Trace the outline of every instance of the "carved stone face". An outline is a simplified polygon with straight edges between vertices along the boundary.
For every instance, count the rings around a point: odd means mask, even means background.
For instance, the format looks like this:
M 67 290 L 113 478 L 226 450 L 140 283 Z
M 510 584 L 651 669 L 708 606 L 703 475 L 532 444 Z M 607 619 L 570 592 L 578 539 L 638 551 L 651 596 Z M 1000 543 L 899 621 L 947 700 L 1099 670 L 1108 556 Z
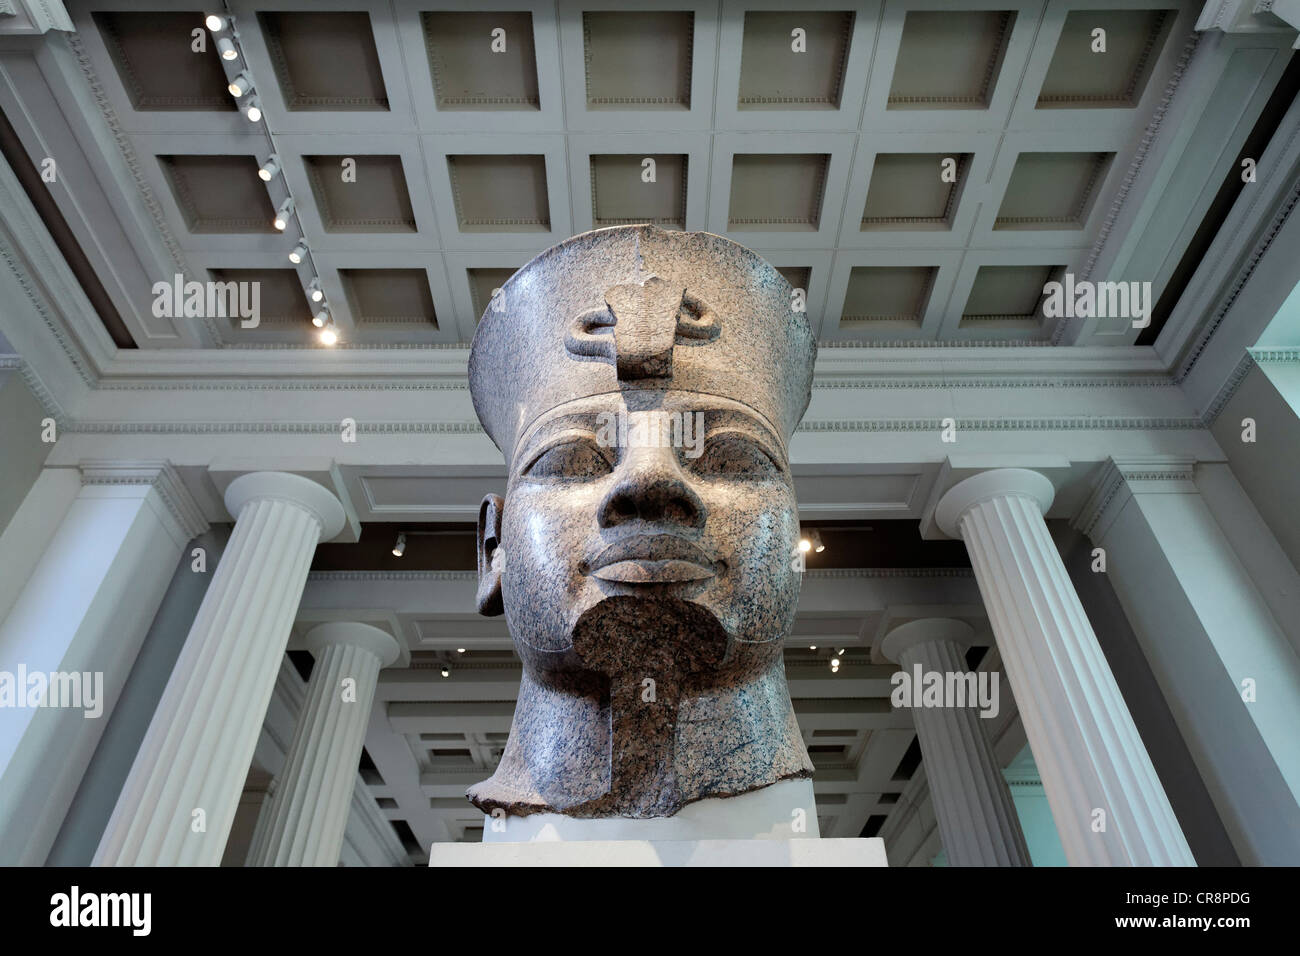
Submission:
M 476 413 L 510 465 L 506 497 L 488 495 L 479 509 L 479 611 L 504 615 L 524 666 L 511 732 L 494 775 L 467 792 L 477 807 L 520 815 L 553 810 L 578 817 L 663 817 L 702 797 L 739 794 L 813 771 L 792 709 L 781 655 L 796 609 L 800 581 L 795 566 L 798 520 L 785 443 L 808 405 L 815 346 L 806 318 L 791 309 L 791 289 L 775 268 L 723 237 L 630 225 L 576 236 L 534 259 L 505 284 L 500 311 L 484 313 L 471 350 L 469 372 Z
M 519 443 L 511 467 L 499 542 L 503 602 L 512 635 L 526 667 L 542 680 L 565 671 L 589 669 L 610 675 L 627 670 L 634 676 L 656 670 L 653 660 L 666 653 L 681 676 L 692 675 L 699 686 L 740 679 L 773 663 L 793 620 L 800 578 L 791 563 L 799 532 L 794 491 L 782 442 L 745 405 L 688 391 L 627 391 L 582 398 L 559 407 L 539 419 Z M 631 632 L 595 638 L 592 623 L 619 607 L 645 621 Z

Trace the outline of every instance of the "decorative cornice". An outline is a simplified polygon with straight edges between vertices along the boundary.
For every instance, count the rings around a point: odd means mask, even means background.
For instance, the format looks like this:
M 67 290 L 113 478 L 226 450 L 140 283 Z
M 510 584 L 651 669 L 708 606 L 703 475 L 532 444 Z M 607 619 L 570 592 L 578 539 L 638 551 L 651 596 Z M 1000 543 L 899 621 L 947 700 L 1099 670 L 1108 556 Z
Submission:
M 996 432 L 1007 431 L 1104 430 L 1199 430 L 1203 427 L 1199 418 L 1175 418 L 1169 417 L 1149 418 L 1127 417 L 1075 416 L 1077 417 L 952 419 L 957 431 Z M 931 418 L 925 419 L 840 420 L 803 422 L 795 431 L 801 432 L 938 432 L 946 426 L 947 419 Z
M 833 579 L 900 578 L 973 578 L 972 568 L 958 568 L 857 568 L 835 569 L 809 569 L 803 572 L 804 578 Z
M 65 426 L 67 432 L 87 434 L 333 434 L 339 431 L 339 422 L 94 422 L 78 421 Z M 1202 430 L 1201 418 L 1076 416 L 1072 417 L 954 419 L 956 429 L 975 432 L 1105 430 Z M 940 432 L 949 420 L 939 418 L 804 421 L 795 431 L 803 433 L 823 433 Z M 356 432 L 364 435 L 429 434 L 475 435 L 484 433 L 478 422 L 379 422 L 357 421 Z
M 1128 170 L 1118 188 L 1081 272 L 1082 279 L 1089 280 L 1100 256 L 1106 245 L 1133 186 L 1138 179 L 1151 147 L 1157 137 L 1167 112 L 1173 101 L 1200 39 L 1200 34 L 1193 30 L 1187 38 L 1160 100 L 1135 150 Z M 1064 334 L 1065 323 L 1063 319 L 1057 323 L 1052 335 L 1052 344 L 1058 344 Z
M 123 130 L 119 119 L 89 58 L 79 34 L 72 31 L 66 35 L 69 48 L 74 55 L 92 96 L 127 167 L 138 192 L 148 211 L 159 237 L 178 272 L 185 276 L 189 273 L 184 254 L 168 223 L 162 207 L 149 184 L 129 136 Z M 222 338 L 216 322 L 210 316 L 203 316 L 202 321 L 215 343 L 222 344 Z
M 53 418 L 60 428 L 65 427 L 67 419 L 63 410 L 29 364 L 20 355 L 0 355 L 0 371 L 4 370 L 17 371 L 31 392 L 49 416 Z
M 83 383 L 94 388 L 98 379 L 86 363 L 83 353 L 73 343 L 65 332 L 62 322 L 56 320 L 53 310 L 44 293 L 32 280 L 25 256 L 20 255 L 18 249 L 24 249 L 33 254 L 44 246 L 25 220 L 20 223 L 18 216 L 6 217 L 4 221 L 4 231 L 0 233 L 0 254 L 50 334 L 58 344 Z M 0 196 L 7 204 L 15 202 L 7 183 L 0 186 Z M 27 235 L 14 235 L 11 231 L 20 226 Z M 5 168 L 6 179 L 12 177 L 12 171 Z M 9 242 L 10 237 L 16 241 L 17 248 Z M 25 195 L 21 201 L 27 202 Z
M 468 378 L 448 378 L 405 380 L 366 379 L 362 380 L 323 377 L 303 380 L 265 379 L 197 379 L 191 378 L 129 379 L 100 382 L 99 388 L 117 391 L 415 391 L 468 391 Z M 1024 388 L 1077 388 L 1176 387 L 1169 377 L 1153 375 L 1125 377 L 1020 378 L 1008 376 L 987 377 L 979 375 L 938 378 L 880 378 L 865 375 L 851 378 L 813 378 L 813 390 L 863 389 Z
M 1194 491 L 1195 460 L 1189 458 L 1156 456 L 1143 458 L 1108 459 L 1094 480 L 1091 493 L 1072 521 L 1071 525 L 1095 542 L 1103 538 L 1121 507 L 1132 493 L 1152 489 L 1137 487 L 1150 482 L 1169 483 L 1161 490 L 1178 491 Z
M 1255 365 L 1256 361 L 1248 351 L 1239 361 L 1218 391 L 1213 399 L 1201 416 L 1201 421 L 1206 428 L 1210 427 L 1235 394 L 1241 383 Z
M 1283 365 L 1300 364 L 1300 347 L 1290 346 L 1283 347 L 1252 347 L 1247 349 L 1248 357 L 1257 365 Z
M 83 485 L 111 485 L 150 486 L 156 491 L 188 540 L 208 531 L 209 525 L 197 503 L 172 465 L 165 461 L 138 461 L 84 460 L 79 465 Z
M 314 582 L 327 583 L 349 581 L 373 582 L 380 581 L 477 581 L 477 571 L 469 570 L 429 570 L 407 571 L 314 571 L 309 573 L 307 579 L 309 583 Z
M 1279 205 L 1266 229 L 1261 232 L 1250 253 L 1236 273 L 1226 292 L 1218 300 L 1210 319 L 1204 324 L 1194 347 L 1181 364 L 1173 380 L 1180 386 L 1191 372 L 1258 266 L 1300 200 L 1300 176 L 1296 176 L 1285 198 Z M 1300 134 L 1300 124 L 1291 133 L 1292 141 Z M 1211 250 L 1206 262 L 1212 262 L 1215 249 Z
M 315 571 L 308 573 L 308 582 L 328 583 L 349 581 L 360 582 L 395 581 L 477 581 L 477 570 L 435 570 L 401 571 L 374 570 L 370 571 Z M 851 568 L 847 569 L 810 569 L 802 573 L 805 578 L 832 579 L 904 578 L 971 578 L 974 572 L 969 568 Z

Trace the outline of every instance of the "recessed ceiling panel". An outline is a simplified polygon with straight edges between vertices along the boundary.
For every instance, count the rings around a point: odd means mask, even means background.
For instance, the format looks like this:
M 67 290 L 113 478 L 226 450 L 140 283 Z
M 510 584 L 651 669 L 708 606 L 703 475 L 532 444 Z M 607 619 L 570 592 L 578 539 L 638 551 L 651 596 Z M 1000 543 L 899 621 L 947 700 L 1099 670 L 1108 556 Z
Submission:
M 422 14 L 425 42 L 434 83 L 437 108 L 441 110 L 540 110 L 540 105 L 531 13 L 493 13 L 427 12 Z
M 511 268 L 469 268 L 467 272 L 469 281 L 472 305 L 476 322 L 480 319 L 490 304 L 494 290 L 501 288 L 517 269 Z
M 258 163 L 250 156 L 199 155 L 187 156 L 164 155 L 158 157 L 187 228 L 193 233 L 274 233 L 273 221 L 275 214 L 264 184 L 257 176 Z
M 982 266 L 978 271 L 962 315 L 959 327 L 968 328 L 979 326 L 986 328 L 1038 328 L 1041 321 L 1040 305 L 1046 284 L 1063 271 L 1064 266 L 1035 266 Z
M 655 11 L 651 12 L 583 12 L 583 20 L 587 107 L 594 110 L 621 110 L 638 109 L 685 110 L 690 108 L 694 20 L 692 12 Z
M 1012 11 L 914 11 L 907 12 L 887 106 L 888 109 L 985 109 L 989 106 L 1015 16 Z
M 204 31 L 205 51 L 194 52 L 192 30 L 203 28 L 203 13 L 181 12 L 94 12 L 93 17 L 121 79 L 124 88 L 134 108 L 143 111 L 235 111 L 238 107 L 226 89 L 227 80 L 210 36 Z
M 733 158 L 728 228 L 735 231 L 815 231 L 819 228 L 826 175 L 830 158 L 828 154 L 737 154 Z
M 364 12 L 287 12 L 259 14 L 267 46 L 287 109 L 297 111 L 387 111 L 389 104 L 368 14 Z
M 1018 156 L 994 226 L 995 230 L 1081 229 L 1086 222 L 1096 196 L 1098 184 L 1103 180 L 1114 153 L 1035 152 L 1022 153 Z
M 437 329 L 437 321 L 426 272 L 422 269 L 342 269 L 339 273 L 347 295 L 354 321 L 357 325 L 386 326 L 430 326 Z
M 854 267 L 851 271 L 840 321 L 841 328 L 865 323 L 879 329 L 916 330 L 920 328 L 937 271 L 935 267 L 924 266 L 918 267 L 904 266 L 900 267 Z
M 311 311 L 296 270 L 289 268 L 277 269 L 210 269 L 213 281 L 247 283 L 256 286 L 259 312 L 258 329 L 300 328 L 305 337 L 311 330 Z M 249 334 L 250 330 L 241 329 L 241 317 L 235 316 L 227 320 L 233 330 Z
M 811 268 L 806 266 L 801 267 L 777 267 L 778 271 L 794 289 L 802 289 L 807 291 L 811 273 Z
M 447 157 L 460 232 L 545 232 L 550 230 L 550 220 L 545 161 L 543 155 L 453 155 Z
M 864 230 L 928 229 L 951 229 L 961 185 L 970 162 L 969 154 L 880 153 L 876 156 L 860 228 Z
M 591 181 L 594 224 L 601 227 L 630 223 L 651 223 L 685 229 L 687 174 L 687 156 L 680 154 L 661 154 L 645 156 L 639 154 L 617 155 L 591 155 Z
M 357 155 L 353 156 L 307 156 L 303 158 L 324 228 L 329 232 L 393 233 L 416 232 L 416 226 L 400 156 Z M 351 166 L 345 160 L 355 161 L 355 176 Z
M 1164 10 L 1076 10 L 1068 13 L 1037 103 L 1037 108 L 1130 108 L 1136 106 L 1169 31 L 1174 11 Z
M 743 109 L 839 109 L 844 75 L 854 20 L 853 11 L 747 12 L 745 14 L 738 108 Z

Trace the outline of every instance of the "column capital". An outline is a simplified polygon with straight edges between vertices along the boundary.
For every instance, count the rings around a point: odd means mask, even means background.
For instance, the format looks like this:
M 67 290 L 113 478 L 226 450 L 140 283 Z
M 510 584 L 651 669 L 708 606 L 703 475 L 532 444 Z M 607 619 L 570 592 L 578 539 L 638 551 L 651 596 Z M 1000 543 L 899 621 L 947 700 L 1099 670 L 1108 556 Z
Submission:
M 982 472 L 961 481 L 946 492 L 940 500 L 935 510 L 935 522 L 944 533 L 955 539 L 962 539 L 961 519 L 972 508 L 989 500 L 1006 497 L 1027 497 L 1037 500 L 1041 512 L 1045 513 L 1054 500 L 1055 490 L 1050 480 L 1037 471 L 1021 468 L 1000 468 Z
M 974 630 L 968 623 L 954 618 L 940 617 L 930 617 L 905 621 L 892 628 L 884 637 L 880 644 L 880 652 L 887 660 L 898 663 L 906 650 L 917 645 L 939 642 L 951 642 L 963 648 L 974 643 L 976 635 Z
M 286 501 L 312 514 L 321 526 L 320 541 L 324 542 L 336 536 L 342 529 L 346 519 L 344 509 L 336 496 L 320 484 L 302 476 L 286 472 L 262 471 L 244 474 L 232 481 L 225 491 L 224 501 L 232 517 L 238 519 L 240 512 L 249 501 L 270 500 Z
M 400 657 L 400 646 L 395 638 L 387 632 L 370 624 L 350 621 L 335 621 L 316 625 L 304 637 L 304 648 L 316 654 L 331 646 L 344 646 L 361 648 L 370 652 L 379 659 L 381 668 L 390 666 Z

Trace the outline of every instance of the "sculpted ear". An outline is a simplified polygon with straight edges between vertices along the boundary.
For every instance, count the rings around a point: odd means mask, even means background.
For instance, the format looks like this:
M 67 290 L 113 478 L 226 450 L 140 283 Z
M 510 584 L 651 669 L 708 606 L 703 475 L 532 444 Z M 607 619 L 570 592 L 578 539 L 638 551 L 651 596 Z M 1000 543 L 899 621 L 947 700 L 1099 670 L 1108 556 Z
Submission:
M 501 531 L 504 500 L 500 495 L 487 494 L 480 504 L 477 526 L 477 550 L 478 582 L 476 596 L 476 606 L 479 613 L 486 616 L 497 616 L 503 613 L 501 555 L 494 563 L 493 556 L 501 546 Z

